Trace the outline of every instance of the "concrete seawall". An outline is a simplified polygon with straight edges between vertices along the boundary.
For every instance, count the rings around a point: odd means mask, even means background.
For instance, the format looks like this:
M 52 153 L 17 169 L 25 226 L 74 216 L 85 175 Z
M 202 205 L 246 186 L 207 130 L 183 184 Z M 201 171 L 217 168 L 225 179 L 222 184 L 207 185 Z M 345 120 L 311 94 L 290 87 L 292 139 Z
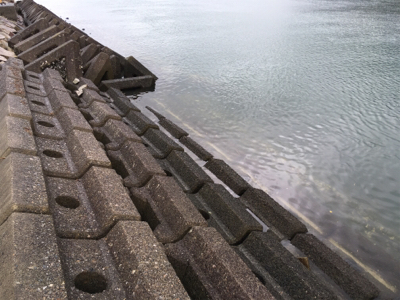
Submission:
M 24 0 L 16 5 L 21 21 L 7 41 L 14 53 L 1 65 L 0 78 L 0 269 L 0 299 L 300 299 L 376 299 L 380 290 L 308 231 L 305 225 L 262 190 L 255 189 L 222 160 L 216 158 L 190 137 L 189 133 L 150 107 L 148 109 L 159 121 L 153 122 L 129 100 L 124 91 L 154 90 L 157 77 L 131 56 L 127 59 L 88 36 L 83 32 L 31 0 Z

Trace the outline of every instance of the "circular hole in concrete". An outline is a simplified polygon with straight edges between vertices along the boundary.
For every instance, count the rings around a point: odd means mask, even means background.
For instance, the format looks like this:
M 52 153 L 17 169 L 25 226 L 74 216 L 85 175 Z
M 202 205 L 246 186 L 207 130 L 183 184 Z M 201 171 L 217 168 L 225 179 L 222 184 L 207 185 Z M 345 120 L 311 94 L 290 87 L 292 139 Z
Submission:
M 62 158 L 63 156 L 63 154 L 59 152 L 51 150 L 45 150 L 44 149 L 43 154 L 49 157 L 56 158 Z
M 80 203 L 77 199 L 69 196 L 60 196 L 55 199 L 55 200 L 59 205 L 64 207 L 67 208 L 72 209 L 76 209 L 78 206 L 79 208 Z
M 75 277 L 74 284 L 76 288 L 84 292 L 92 294 L 100 293 L 107 289 L 107 281 L 105 277 L 99 273 L 93 272 L 84 271 Z
M 31 101 L 32 103 L 40 106 L 45 106 L 45 104 L 41 102 L 37 101 Z
M 44 121 L 38 121 L 38 124 L 42 126 L 51 128 L 55 126 L 54 124 Z

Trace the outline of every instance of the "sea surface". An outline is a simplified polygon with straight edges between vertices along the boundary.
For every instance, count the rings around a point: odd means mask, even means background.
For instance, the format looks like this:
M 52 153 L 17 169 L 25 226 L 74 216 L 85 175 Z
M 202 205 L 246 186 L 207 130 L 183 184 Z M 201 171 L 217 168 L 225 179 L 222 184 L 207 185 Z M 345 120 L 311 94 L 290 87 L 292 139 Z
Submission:
M 125 56 L 132 55 L 159 77 L 155 91 L 138 95 L 134 101 L 141 107 L 151 106 L 185 129 L 216 157 L 226 161 L 253 185 L 263 189 L 303 221 L 311 231 L 332 247 L 356 268 L 375 280 L 383 292 L 400 296 L 400 44 L 400 2 L 396 0 L 228 0 L 179 1 L 169 0 L 107 1 L 103 0 L 69 1 L 37 0 L 43 5 L 105 45 Z

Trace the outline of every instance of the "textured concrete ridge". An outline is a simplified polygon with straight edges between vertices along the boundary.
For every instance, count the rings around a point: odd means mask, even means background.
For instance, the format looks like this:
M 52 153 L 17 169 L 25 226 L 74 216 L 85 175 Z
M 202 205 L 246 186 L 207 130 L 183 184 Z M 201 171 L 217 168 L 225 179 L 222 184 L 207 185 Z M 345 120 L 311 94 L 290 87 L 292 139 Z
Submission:
M 25 0 L 17 4 L 27 27 L 13 36 L 11 43 L 21 59 L 11 58 L 1 65 L 0 80 L 0 241 L 0 299 L 177 299 L 373 299 L 380 293 L 373 285 L 307 231 L 302 223 L 265 193 L 252 187 L 225 162 L 216 158 L 191 138 L 188 133 L 153 109 L 147 108 L 159 119 L 157 124 L 137 108 L 121 90 L 151 90 L 156 77 L 133 58 L 125 59 L 31 0 Z M 297 258 L 300 249 L 308 258 L 311 266 L 308 270 Z M 282 244 L 281 240 L 289 245 L 297 251 L 289 252 Z M 263 233 L 264 224 L 270 228 Z

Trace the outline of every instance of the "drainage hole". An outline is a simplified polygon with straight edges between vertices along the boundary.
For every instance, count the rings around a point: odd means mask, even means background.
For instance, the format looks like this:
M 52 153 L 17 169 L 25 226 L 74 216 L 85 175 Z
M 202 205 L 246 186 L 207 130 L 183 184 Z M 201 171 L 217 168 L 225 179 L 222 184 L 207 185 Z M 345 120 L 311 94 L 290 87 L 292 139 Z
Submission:
M 74 284 L 76 288 L 84 292 L 92 294 L 100 293 L 107 289 L 107 281 L 105 277 L 99 273 L 93 272 L 84 271 L 75 277 Z
M 32 103 L 40 106 L 47 106 L 43 103 L 38 101 L 31 101 Z
M 41 90 L 39 88 L 31 85 L 28 85 L 28 87 L 33 89 L 36 90 Z
M 38 76 L 31 74 L 30 73 L 29 77 L 39 80 L 37 79 L 40 79 Z
M 49 157 L 56 158 L 62 158 L 63 156 L 63 154 L 59 152 L 51 150 L 45 150 L 44 149 L 43 154 Z
M 164 170 L 164 171 L 168 177 L 173 177 L 173 174 L 169 171 L 165 169 Z
M 79 207 L 80 203 L 77 199 L 69 196 L 60 196 L 55 199 L 56 203 L 63 207 L 71 209 L 75 209 Z
M 51 128 L 55 126 L 54 124 L 44 121 L 38 121 L 38 124 L 42 126 Z
M 210 218 L 210 214 L 207 212 L 203 210 L 199 210 L 199 211 L 204 218 L 205 220 L 209 220 Z

